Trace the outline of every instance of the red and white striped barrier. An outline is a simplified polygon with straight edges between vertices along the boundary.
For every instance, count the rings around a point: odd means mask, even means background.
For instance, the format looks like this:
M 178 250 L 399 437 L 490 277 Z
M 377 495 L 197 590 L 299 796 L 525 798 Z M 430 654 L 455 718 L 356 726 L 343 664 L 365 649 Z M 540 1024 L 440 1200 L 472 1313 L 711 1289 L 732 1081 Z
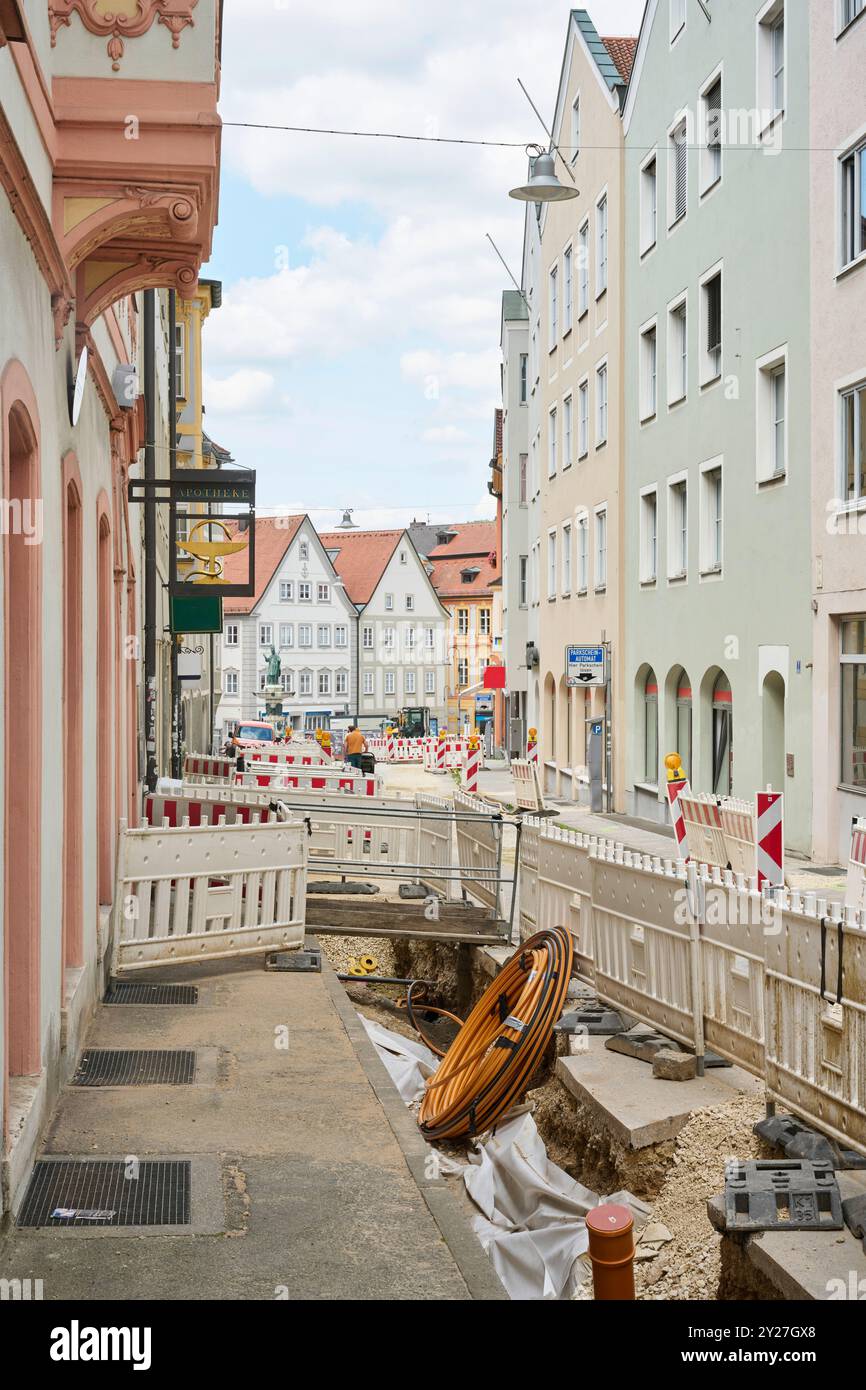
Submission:
M 538 744 L 537 740 L 528 738 L 527 743 L 526 761 L 536 766 L 538 762 Z
M 462 785 L 466 791 L 473 794 L 477 793 L 478 787 L 478 778 L 481 762 L 481 747 L 469 747 L 464 755 Z
M 184 757 L 183 772 L 185 780 L 200 782 L 228 783 L 235 769 L 234 760 L 217 758 L 201 755 L 187 755 Z
M 682 807 L 680 803 L 680 798 L 684 793 L 688 798 L 691 794 L 691 789 L 687 778 L 678 778 L 667 781 L 667 793 L 672 824 L 677 843 L 680 858 L 686 861 L 690 860 L 687 831 Z
M 772 887 L 784 886 L 783 797 L 781 793 L 767 792 L 757 792 L 756 797 L 756 825 L 758 890 L 765 884 Z
M 159 828 L 167 825 L 172 828 L 179 828 L 186 824 L 193 827 L 232 823 L 252 824 L 267 823 L 273 817 L 268 805 L 243 804 L 230 801 L 195 799 L 190 797 L 150 794 L 145 797 L 143 818 L 146 824 Z
M 678 798 L 678 804 L 682 812 L 691 859 L 724 869 L 728 863 L 728 854 L 722 827 L 721 810 L 714 795 L 702 793 L 695 794 L 681 791 Z
M 722 828 L 730 867 L 734 872 L 741 873 L 750 878 L 756 875 L 756 846 L 755 813 L 754 807 L 751 803 L 733 798 L 723 798 L 721 806 Z
M 386 741 L 386 757 L 389 762 L 393 762 L 395 755 L 395 738 L 392 733 L 388 733 Z
M 373 797 L 382 795 L 382 783 L 378 775 L 364 776 L 348 770 L 302 769 L 292 770 L 274 766 L 253 766 L 235 774 L 234 785 L 245 788 L 268 788 L 276 791 L 280 789 L 338 791 Z

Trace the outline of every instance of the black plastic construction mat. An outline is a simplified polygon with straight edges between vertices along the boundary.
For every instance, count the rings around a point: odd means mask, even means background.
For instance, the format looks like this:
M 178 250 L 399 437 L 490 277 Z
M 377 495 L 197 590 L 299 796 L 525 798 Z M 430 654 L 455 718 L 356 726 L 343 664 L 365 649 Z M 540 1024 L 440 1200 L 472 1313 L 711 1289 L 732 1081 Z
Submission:
M 105 1004 L 118 1005 L 194 1005 L 198 1003 L 198 987 L 190 985 L 137 981 L 124 981 L 112 980 L 104 999 Z
M 155 1085 L 189 1085 L 194 1082 L 196 1070 L 196 1055 L 194 1051 L 182 1050 L 140 1050 L 86 1049 L 81 1056 L 72 1084 L 85 1087 Z
M 17 1221 L 18 1227 L 79 1228 L 93 1229 L 132 1226 L 182 1226 L 190 1223 L 191 1160 L 131 1160 L 98 1159 L 86 1160 L 59 1158 L 37 1160 Z

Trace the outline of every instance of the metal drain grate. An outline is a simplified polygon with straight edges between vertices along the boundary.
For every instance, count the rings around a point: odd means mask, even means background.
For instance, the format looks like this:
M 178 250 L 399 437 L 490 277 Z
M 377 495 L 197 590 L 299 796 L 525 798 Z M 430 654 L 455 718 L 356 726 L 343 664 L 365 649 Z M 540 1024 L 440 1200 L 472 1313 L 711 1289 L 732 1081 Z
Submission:
M 191 985 L 112 980 L 104 1000 L 105 1004 L 122 1005 L 138 1004 L 155 1005 L 194 1005 L 198 1003 L 198 988 Z
M 87 1049 L 82 1054 L 72 1085 L 85 1087 L 149 1085 L 154 1084 L 189 1085 L 195 1080 L 196 1056 L 194 1051 L 174 1050 L 133 1050 Z
M 189 1225 L 190 1221 L 190 1160 L 58 1160 L 37 1160 L 17 1222 L 18 1227 L 78 1228 L 88 1229 L 127 1226 Z

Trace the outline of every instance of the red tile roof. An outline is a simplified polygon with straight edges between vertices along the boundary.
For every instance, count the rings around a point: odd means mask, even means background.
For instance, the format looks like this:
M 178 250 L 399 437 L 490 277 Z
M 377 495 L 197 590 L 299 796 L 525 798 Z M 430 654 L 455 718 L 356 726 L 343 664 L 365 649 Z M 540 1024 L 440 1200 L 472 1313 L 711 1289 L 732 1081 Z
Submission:
M 402 530 L 384 530 L 380 531 L 340 531 L 320 534 L 320 540 L 327 551 L 339 550 L 332 562 L 344 585 L 350 599 L 357 607 L 369 602 L 401 538 L 406 533 Z
M 602 40 L 625 83 L 629 81 L 634 60 L 635 53 L 638 41 L 637 37 L 603 37 Z
M 279 517 L 258 517 L 255 524 L 255 595 L 248 597 L 227 597 L 224 601 L 224 612 L 246 614 L 252 612 L 264 594 L 297 531 L 304 519 L 303 515 Z M 224 577 L 227 582 L 238 583 L 245 582 L 248 572 L 248 554 L 246 550 L 227 557 L 224 567 Z M 228 522 L 226 527 L 233 536 L 237 533 L 237 522 Z
M 458 534 L 446 544 L 436 546 L 428 552 L 428 558 L 432 561 L 445 557 L 449 558 L 470 556 L 484 557 L 497 549 L 497 527 L 495 520 L 458 523 L 440 529 L 454 531 Z

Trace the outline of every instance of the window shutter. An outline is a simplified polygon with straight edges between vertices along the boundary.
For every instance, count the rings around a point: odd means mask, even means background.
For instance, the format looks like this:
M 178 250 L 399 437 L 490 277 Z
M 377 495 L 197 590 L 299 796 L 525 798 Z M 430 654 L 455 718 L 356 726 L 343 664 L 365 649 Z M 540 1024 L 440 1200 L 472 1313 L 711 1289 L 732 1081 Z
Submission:
M 721 122 L 722 88 L 720 77 L 706 93 L 707 130 L 706 132 L 707 144 L 710 148 L 718 148 L 721 144 Z
M 707 349 L 711 354 L 721 348 L 721 276 L 716 276 L 707 287 Z

